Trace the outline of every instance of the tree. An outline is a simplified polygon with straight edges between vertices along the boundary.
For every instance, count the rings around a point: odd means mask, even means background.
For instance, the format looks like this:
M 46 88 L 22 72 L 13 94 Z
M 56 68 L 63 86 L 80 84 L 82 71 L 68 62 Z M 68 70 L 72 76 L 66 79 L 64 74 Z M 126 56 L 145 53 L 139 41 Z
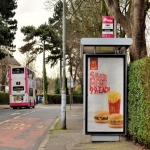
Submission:
M 55 79 L 55 83 L 54 90 L 55 94 L 60 94 L 60 79 L 58 77 Z M 66 95 L 68 95 L 67 81 L 67 78 L 65 76 L 65 83 L 66 91 Z
M 25 26 L 27 27 L 23 27 L 22 26 L 21 31 L 25 36 L 26 37 L 22 40 L 27 43 L 23 46 L 19 48 L 19 51 L 23 54 L 27 54 L 28 56 L 28 62 L 27 60 L 25 65 L 28 66 L 31 65 L 29 64 L 36 60 L 36 56 L 41 49 L 41 47 L 36 47 L 37 44 L 35 38 L 34 40 L 34 36 L 36 28 L 33 26 Z
M 51 6 L 55 8 L 54 9 L 53 17 L 50 17 L 49 20 L 49 24 L 52 25 L 52 26 L 57 32 L 59 36 L 60 37 L 62 37 L 62 13 L 63 5 L 61 0 L 59 0 L 56 2 L 51 3 L 53 2 L 48 0 L 45 3 L 46 9 L 49 9 L 47 10 L 51 9 Z M 62 50 L 62 40 L 60 39 L 59 48 L 60 48 L 59 55 L 59 59 L 57 56 L 57 60 L 59 60 L 60 64 L 60 90 L 61 92 L 62 84 L 62 66 L 61 68 L 62 64 L 62 55 L 63 57 Z M 51 56 L 47 58 L 47 62 L 48 64 L 51 59 Z
M 16 46 L 13 45 L 13 41 L 15 38 L 15 36 L 17 28 L 17 20 L 12 18 L 15 16 L 15 12 L 14 11 L 17 7 L 17 0 L 0 0 L 0 55 L 1 53 L 3 54 L 1 55 L 0 56 L 0 59 L 4 57 L 5 56 L 3 52 L 2 51 L 3 47 L 2 49 L 1 45 L 10 47 L 10 51 L 14 52 L 13 48 Z
M 98 32 L 100 36 L 101 28 L 101 17 L 104 15 L 112 15 L 115 19 L 117 22 L 119 29 L 120 29 L 119 34 L 120 37 L 125 37 L 125 36 L 133 39 L 133 43 L 130 48 L 130 55 L 131 61 L 132 61 L 143 58 L 147 55 L 146 47 L 145 32 L 145 27 L 146 27 L 145 23 L 146 17 L 148 13 L 150 3 L 148 0 L 142 1 L 144 0 L 107 0 L 91 1 L 77 0 L 75 1 L 69 0 L 70 5 L 70 14 L 68 14 L 72 17 L 72 21 L 76 20 L 80 21 L 78 23 L 78 29 L 80 29 L 84 35 L 92 37 L 98 37 Z M 99 23 L 99 24 L 98 28 L 95 28 L 97 23 Z M 96 21 L 94 22 L 95 17 Z
M 31 58 L 32 58 L 30 53 L 29 52 L 25 52 L 27 53 L 23 54 L 22 62 L 21 63 L 22 65 L 27 67 L 31 69 L 35 74 L 36 76 L 37 72 L 35 64 L 35 61 L 32 61 Z
M 104 15 L 108 15 L 108 11 L 105 4 L 103 0 L 94 1 L 96 0 L 90 1 L 82 0 L 78 0 L 72 1 L 74 0 L 69 0 L 68 16 L 71 20 L 71 23 L 76 25 L 78 27 L 73 31 L 80 32 L 82 35 L 82 37 L 101 37 L 102 31 L 102 16 Z
M 54 94 L 54 89 L 55 83 L 55 79 L 51 78 L 48 78 L 49 85 L 48 88 L 48 94 Z
M 66 31 L 67 34 L 66 35 L 67 42 L 66 43 L 66 58 L 67 64 L 69 67 L 69 71 L 72 76 L 73 76 L 75 82 L 77 76 L 78 68 L 78 66 L 82 64 L 79 57 L 79 51 L 81 34 L 81 32 L 83 36 L 83 32 L 80 31 L 80 21 L 77 20 L 74 16 L 73 22 L 72 19 L 71 15 L 73 8 L 74 10 L 74 5 L 69 4 L 68 4 L 66 8 L 67 13 L 66 26 L 67 26 Z M 51 24 L 53 28 L 55 28 L 60 36 L 62 37 L 62 7 L 63 5 L 61 0 L 57 1 L 57 2 L 53 0 L 52 1 L 48 0 L 46 2 L 46 7 L 49 11 L 50 8 L 51 10 L 53 6 L 54 8 L 53 18 L 49 18 L 49 24 Z M 61 48 L 60 49 L 60 85 L 60 89 L 62 86 L 61 82 L 62 77 L 61 73 L 62 71 L 62 67 L 61 69 L 62 63 L 61 65 L 62 59 L 62 52 Z M 81 12 L 80 12 L 75 16 L 79 16 L 79 18 L 81 18 L 80 15 Z M 60 42 L 60 47 L 61 47 L 62 47 L 62 44 Z M 90 14 L 89 12 L 88 16 Z M 74 4 L 74 2 L 72 3 Z M 91 5 L 92 7 L 92 4 Z
M 42 95 L 42 90 L 43 86 L 42 82 L 42 78 L 37 77 L 35 80 L 36 80 L 36 87 L 37 93 Z
M 46 62 L 51 63 L 51 66 L 55 66 L 53 65 L 57 64 L 58 58 L 60 58 L 60 50 L 59 46 L 60 40 L 55 30 L 53 30 L 52 26 L 45 23 L 46 24 L 42 24 L 37 28 L 36 28 L 33 26 L 25 26 L 21 28 L 21 32 L 25 35 L 24 41 L 27 42 L 26 44 L 19 49 L 21 53 L 23 53 L 30 52 L 31 56 L 31 62 L 35 60 L 37 55 L 43 52 L 43 45 L 45 50 L 50 52 L 50 55 L 46 58 Z
M 128 12 L 125 14 L 121 13 L 120 2 L 119 0 L 113 0 L 115 1 L 109 0 L 104 0 L 107 6 L 110 13 L 115 19 L 122 27 L 125 32 L 125 33 L 128 38 L 132 38 L 133 42 L 133 43 L 130 48 L 130 55 L 131 61 L 134 61 L 142 58 L 146 56 L 147 54 L 146 47 L 145 32 L 146 24 L 145 26 L 146 15 L 150 5 L 150 3 L 148 0 L 142 1 L 144 0 L 126 0 L 126 4 L 128 1 L 129 5 L 128 8 Z
M 44 75 L 46 76 L 44 78 L 45 82 L 44 80 L 45 93 L 44 92 L 45 95 L 45 99 L 46 97 L 45 102 L 47 101 L 47 95 L 49 82 L 48 81 L 46 72 L 46 68 L 43 70 L 45 71 Z
M 55 94 L 60 94 L 60 88 L 59 90 L 60 86 L 59 83 L 60 85 L 59 80 L 58 76 L 55 80 L 55 84 L 54 91 L 55 89 Z
M 8 76 L 9 62 L 10 57 L 13 57 L 7 54 L 8 55 L 4 57 L 0 62 L 0 65 L 1 69 L 0 67 L 1 73 L 1 77 L 0 81 L 2 81 L 0 83 L 2 86 L 1 90 L 4 91 L 5 91 L 5 86 L 8 85 L 8 78 L 7 80 Z

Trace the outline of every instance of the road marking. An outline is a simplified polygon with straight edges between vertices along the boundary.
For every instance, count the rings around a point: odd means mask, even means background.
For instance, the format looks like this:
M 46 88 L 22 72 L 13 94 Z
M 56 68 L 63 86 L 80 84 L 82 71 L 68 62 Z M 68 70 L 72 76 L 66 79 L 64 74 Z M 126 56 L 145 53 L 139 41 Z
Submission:
M 25 115 L 30 114 L 28 113 L 24 113 L 26 114 L 22 114 Z
M 20 116 L 17 116 L 12 119 L 15 119 L 20 118 Z
M 21 113 L 12 113 L 14 114 L 10 114 L 13 115 L 17 115 Z
M 4 137 L 0 136 L 0 147 L 9 147 L 15 149 L 22 149 L 22 145 L 24 148 L 25 149 L 31 149 L 38 141 L 44 134 L 45 131 L 48 130 L 49 125 L 53 122 L 53 119 L 46 119 L 44 120 L 40 118 L 36 118 L 22 117 L 24 118 L 19 118 L 15 120 L 13 119 L 12 118 L 9 122 L 5 122 L 5 123 L 0 125 L 0 129 L 3 129 L 1 130 L 0 131 L 0 135 L 5 135 Z
M 39 125 L 39 126 L 36 127 L 38 128 L 43 128 L 43 125 Z
M 6 120 L 2 122 L 0 122 L 0 124 L 2 124 L 11 120 L 9 119 L 7 120 Z
M 11 129 L 16 129 L 23 130 L 25 128 L 23 127 L 15 127 Z
M 10 119 L 6 120 L 2 122 L 8 122 Z

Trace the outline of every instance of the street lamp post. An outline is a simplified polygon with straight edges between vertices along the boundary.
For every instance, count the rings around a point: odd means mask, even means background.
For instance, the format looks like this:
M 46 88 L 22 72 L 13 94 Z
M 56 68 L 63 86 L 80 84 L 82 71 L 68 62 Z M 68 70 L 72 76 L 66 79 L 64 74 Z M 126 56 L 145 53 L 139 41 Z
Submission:
M 62 84 L 61 99 L 61 127 L 62 129 L 66 129 L 66 86 L 65 82 L 66 78 L 65 75 L 66 77 L 65 70 L 66 65 L 65 63 L 66 59 L 65 61 L 66 49 L 65 51 L 66 47 L 66 25 L 65 27 L 66 21 L 65 10 L 66 4 L 66 0 L 63 0 L 63 18 L 62 22 L 63 26 L 62 24 L 63 28 L 62 37 L 62 41 L 63 57 L 63 80 Z
M 43 103 L 45 106 L 45 41 L 43 41 Z

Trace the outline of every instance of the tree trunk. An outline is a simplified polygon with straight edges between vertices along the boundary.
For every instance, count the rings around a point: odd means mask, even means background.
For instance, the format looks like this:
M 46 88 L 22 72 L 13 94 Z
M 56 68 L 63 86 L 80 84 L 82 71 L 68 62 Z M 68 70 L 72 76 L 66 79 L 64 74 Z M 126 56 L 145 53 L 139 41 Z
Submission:
M 119 5 L 119 0 L 111 1 L 113 0 L 105 0 L 105 2 L 110 12 L 110 13 L 118 23 L 122 26 L 128 38 L 132 38 L 133 42 L 131 46 L 130 47 L 130 55 L 131 61 L 134 61 L 142 58 L 146 56 L 147 54 L 146 45 L 145 32 L 146 24 L 145 26 L 146 10 L 146 0 L 144 3 L 143 0 L 132 0 L 131 3 L 130 16 L 128 17 L 125 16 L 121 13 Z
M 145 2 L 144 4 L 143 0 L 133 0 L 132 4 L 133 16 L 133 20 L 131 24 L 132 31 L 132 35 L 133 43 L 131 47 L 130 54 L 131 61 L 132 61 L 143 58 L 144 57 L 147 55 L 146 47 L 145 30 L 146 27 L 145 22 L 146 15 L 145 8 Z
M 62 59 L 60 57 L 60 88 L 59 91 L 61 95 L 62 85 Z

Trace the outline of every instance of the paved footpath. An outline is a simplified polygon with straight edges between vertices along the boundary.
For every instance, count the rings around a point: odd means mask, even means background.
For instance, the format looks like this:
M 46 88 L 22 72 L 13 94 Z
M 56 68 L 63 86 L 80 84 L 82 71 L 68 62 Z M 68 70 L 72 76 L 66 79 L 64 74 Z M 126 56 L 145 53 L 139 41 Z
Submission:
M 44 140 L 41 144 L 38 150 L 146 150 L 141 146 L 130 141 L 128 141 L 122 136 L 120 137 L 120 141 L 116 142 L 91 142 L 90 137 L 90 135 L 83 135 L 83 110 L 82 105 L 77 105 L 80 107 L 72 108 L 71 110 L 69 109 L 66 110 L 67 117 L 66 121 L 67 129 L 65 130 L 61 130 L 61 124 L 60 119 L 58 120 L 53 129 L 51 129 Z

